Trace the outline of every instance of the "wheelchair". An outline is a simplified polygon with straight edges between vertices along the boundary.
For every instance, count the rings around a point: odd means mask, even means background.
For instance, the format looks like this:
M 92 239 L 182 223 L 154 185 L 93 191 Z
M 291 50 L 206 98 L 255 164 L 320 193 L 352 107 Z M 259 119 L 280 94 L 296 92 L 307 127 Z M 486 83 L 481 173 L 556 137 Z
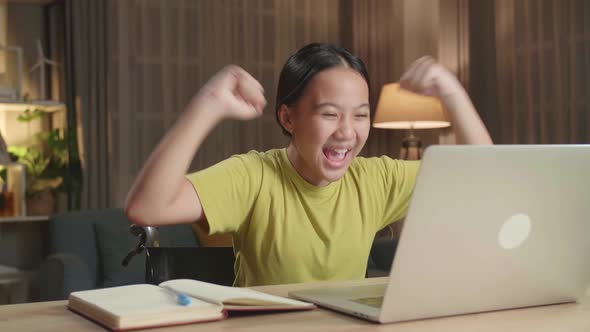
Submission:
M 129 251 L 122 261 L 122 266 L 127 266 L 133 257 L 142 253 L 146 255 L 145 282 L 156 285 L 167 280 L 178 279 L 192 279 L 225 286 L 232 286 L 235 276 L 234 271 L 235 255 L 232 247 L 160 247 L 157 227 L 143 227 L 132 224 L 129 229 L 130 233 L 138 238 L 138 244 Z

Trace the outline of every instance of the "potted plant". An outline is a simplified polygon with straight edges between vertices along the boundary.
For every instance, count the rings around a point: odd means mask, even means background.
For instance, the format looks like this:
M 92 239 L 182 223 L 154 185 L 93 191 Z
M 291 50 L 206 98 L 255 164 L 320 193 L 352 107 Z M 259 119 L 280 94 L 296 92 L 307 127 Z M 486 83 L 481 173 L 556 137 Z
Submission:
M 58 192 L 67 192 L 79 190 L 79 179 L 68 172 L 69 155 L 68 150 L 68 140 L 74 139 L 73 130 L 57 129 L 42 131 L 34 135 L 33 143 L 28 146 L 9 146 L 8 151 L 16 157 L 19 163 L 25 164 L 27 184 L 26 192 L 27 200 L 27 215 L 50 215 L 54 213 L 56 208 L 56 197 Z M 18 117 L 18 121 L 25 122 L 30 122 L 45 115 L 44 111 L 37 109 L 33 111 L 28 110 Z

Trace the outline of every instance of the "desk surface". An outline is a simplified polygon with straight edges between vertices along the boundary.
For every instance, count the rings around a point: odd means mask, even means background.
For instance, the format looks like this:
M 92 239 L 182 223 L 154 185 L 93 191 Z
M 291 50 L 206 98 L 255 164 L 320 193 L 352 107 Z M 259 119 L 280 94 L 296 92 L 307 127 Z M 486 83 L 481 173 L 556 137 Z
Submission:
M 170 332 L 200 331 L 204 329 L 208 331 L 227 331 L 236 329 L 254 331 L 365 331 L 407 331 L 411 332 L 428 331 L 451 331 L 455 332 L 466 331 L 533 331 L 537 332 L 550 331 L 565 331 L 586 332 L 590 331 L 590 289 L 581 303 L 574 303 L 458 316 L 381 325 L 368 322 L 352 317 L 322 309 L 300 312 L 243 315 L 216 322 L 188 325 L 148 330 L 152 332 Z M 54 301 L 0 306 L 0 331 L 105 331 L 101 327 L 69 311 L 66 307 L 67 301 Z M 258 290 L 277 295 L 285 296 L 288 291 L 313 287 L 318 285 L 329 287 L 334 283 L 322 282 L 315 284 L 303 284 L 257 287 Z M 375 283 L 382 282 L 387 278 L 375 278 L 370 280 Z M 350 281 L 351 286 L 359 281 Z

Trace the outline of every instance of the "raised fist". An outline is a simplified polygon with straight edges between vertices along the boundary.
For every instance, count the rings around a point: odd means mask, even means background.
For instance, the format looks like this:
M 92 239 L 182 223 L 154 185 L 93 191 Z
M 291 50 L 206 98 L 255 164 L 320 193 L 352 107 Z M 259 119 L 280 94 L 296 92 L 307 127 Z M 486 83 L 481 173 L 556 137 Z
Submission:
M 260 83 L 241 67 L 234 65 L 230 65 L 225 67 L 217 73 L 205 84 L 194 98 L 193 102 L 202 102 L 209 107 L 214 108 L 210 111 L 216 112 L 220 112 L 220 117 L 225 118 L 241 120 L 250 120 L 260 116 L 266 104 L 266 100 L 264 96 L 264 90 Z
M 400 86 L 405 89 L 412 91 L 416 93 L 441 98 L 460 92 L 464 92 L 464 89 L 456 77 L 447 69 L 430 56 L 426 56 L 420 58 L 411 64 L 406 72 L 402 76 L 400 80 Z

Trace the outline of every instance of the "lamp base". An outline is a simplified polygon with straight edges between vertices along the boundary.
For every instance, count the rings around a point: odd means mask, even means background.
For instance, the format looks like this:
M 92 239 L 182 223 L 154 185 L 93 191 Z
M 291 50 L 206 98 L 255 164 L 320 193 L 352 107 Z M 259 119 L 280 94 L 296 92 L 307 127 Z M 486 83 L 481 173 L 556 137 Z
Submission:
M 402 143 L 402 147 L 400 151 L 400 159 L 407 160 L 420 160 L 422 156 L 423 149 L 422 148 L 422 144 L 421 139 L 411 133 L 410 135 L 403 139 Z

